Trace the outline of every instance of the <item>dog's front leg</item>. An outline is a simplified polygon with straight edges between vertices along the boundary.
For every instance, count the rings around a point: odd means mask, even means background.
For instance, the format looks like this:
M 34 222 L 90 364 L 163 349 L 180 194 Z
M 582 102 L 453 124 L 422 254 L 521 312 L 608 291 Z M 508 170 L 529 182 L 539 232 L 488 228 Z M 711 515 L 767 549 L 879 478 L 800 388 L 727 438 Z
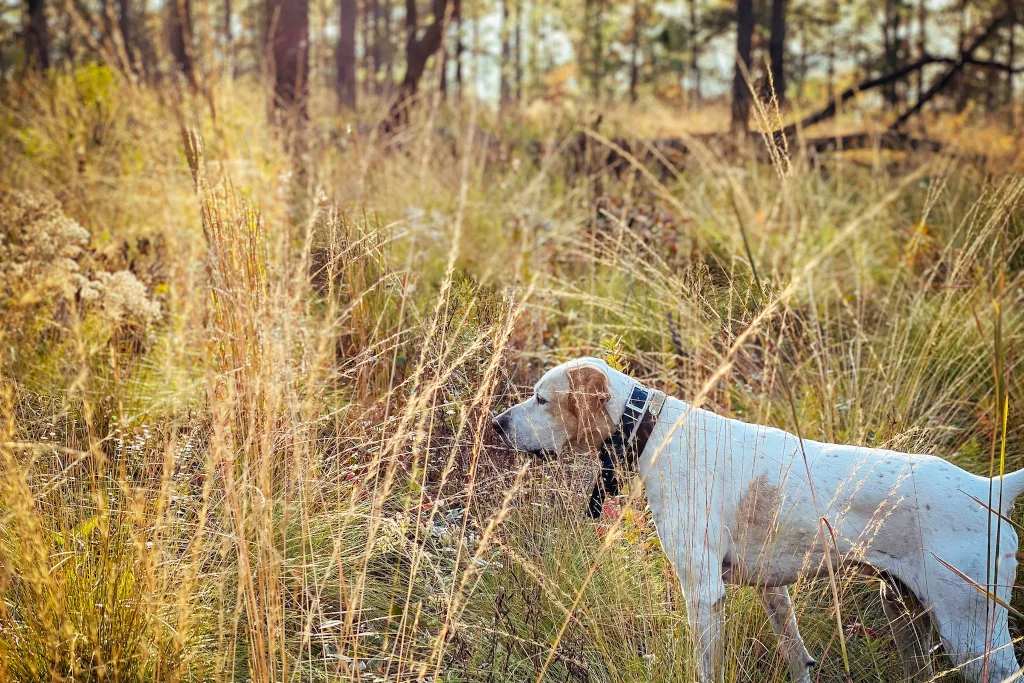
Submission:
M 761 598 L 771 625 L 778 641 L 779 646 L 786 658 L 790 668 L 793 683 L 810 683 L 809 671 L 816 663 L 807 650 L 798 628 L 789 592 L 786 586 L 766 587 L 761 590 Z
M 677 558 L 676 564 L 685 596 L 691 639 L 697 661 L 698 678 L 701 683 L 711 683 L 721 676 L 720 665 L 722 658 L 722 630 L 726 592 L 721 575 L 721 560 L 709 554 L 701 556 Z

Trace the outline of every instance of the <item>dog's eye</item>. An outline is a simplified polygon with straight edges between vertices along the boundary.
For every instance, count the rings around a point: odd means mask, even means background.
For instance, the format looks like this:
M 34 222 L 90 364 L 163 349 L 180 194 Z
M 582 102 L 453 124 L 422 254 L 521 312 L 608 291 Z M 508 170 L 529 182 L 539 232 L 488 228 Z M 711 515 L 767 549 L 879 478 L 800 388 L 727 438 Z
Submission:
M 544 405 L 548 403 L 548 400 L 539 395 L 535 395 L 536 402 L 540 405 Z

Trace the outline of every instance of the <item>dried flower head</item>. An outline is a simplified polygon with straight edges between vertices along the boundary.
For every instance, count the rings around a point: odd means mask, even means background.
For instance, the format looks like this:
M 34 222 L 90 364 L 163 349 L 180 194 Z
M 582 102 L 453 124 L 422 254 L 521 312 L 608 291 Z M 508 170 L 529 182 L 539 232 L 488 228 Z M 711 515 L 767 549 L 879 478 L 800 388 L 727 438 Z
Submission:
M 93 287 L 104 311 L 113 321 L 119 321 L 125 318 L 132 318 L 141 322 L 151 322 L 160 316 L 160 305 L 150 299 L 145 287 L 132 272 L 126 270 L 113 273 L 101 272 L 96 274 L 96 280 L 89 284 Z
M 75 221 L 64 214 L 59 204 L 50 194 L 15 191 L 0 192 L 0 297 L 7 299 L 17 296 L 18 302 L 32 302 L 55 288 L 66 295 L 74 292 L 75 276 L 81 271 L 78 261 L 89 238 L 89 233 Z
M 0 305 L 19 307 L 40 303 L 53 303 L 65 298 L 75 297 L 82 309 L 97 311 L 114 323 L 132 321 L 145 324 L 153 321 L 160 316 L 160 305 L 150 299 L 144 285 L 130 271 L 96 272 L 91 278 L 81 265 L 90 236 L 87 230 L 65 214 L 54 197 L 48 194 L 15 190 L 0 193 Z

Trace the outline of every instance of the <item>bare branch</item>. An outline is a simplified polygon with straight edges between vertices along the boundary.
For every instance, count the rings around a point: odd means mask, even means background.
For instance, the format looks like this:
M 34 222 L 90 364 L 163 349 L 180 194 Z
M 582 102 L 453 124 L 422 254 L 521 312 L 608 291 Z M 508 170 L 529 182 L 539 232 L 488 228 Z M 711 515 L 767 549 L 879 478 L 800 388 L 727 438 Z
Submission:
M 975 51 L 993 35 L 998 27 L 1008 18 L 1008 14 L 1004 13 L 996 16 L 980 34 L 963 50 L 955 63 L 951 65 L 943 75 L 924 93 L 918 99 L 912 107 L 899 116 L 895 122 L 890 126 L 890 130 L 897 130 L 908 120 L 919 112 L 927 102 L 944 89 L 952 80 L 956 74 L 960 72 L 968 61 L 972 59 Z
M 915 105 L 897 119 L 891 128 L 896 128 L 918 112 L 925 103 L 946 87 L 955 74 L 959 72 L 967 64 L 988 68 L 994 68 L 1015 73 L 1024 72 L 1024 68 L 1016 69 L 1008 64 L 974 58 L 973 53 L 994 34 L 995 30 L 1006 20 L 1007 15 L 1001 14 L 994 18 L 986 27 L 958 57 L 942 57 L 926 55 L 889 73 L 867 79 L 843 91 L 837 98 L 833 98 L 827 106 L 807 116 L 798 123 L 791 124 L 782 129 L 773 132 L 773 137 L 780 140 L 782 136 L 793 136 L 800 128 L 806 128 L 835 116 L 837 112 L 839 104 L 851 99 L 861 92 L 887 85 L 900 80 L 930 64 L 950 64 L 950 68 L 922 96 Z

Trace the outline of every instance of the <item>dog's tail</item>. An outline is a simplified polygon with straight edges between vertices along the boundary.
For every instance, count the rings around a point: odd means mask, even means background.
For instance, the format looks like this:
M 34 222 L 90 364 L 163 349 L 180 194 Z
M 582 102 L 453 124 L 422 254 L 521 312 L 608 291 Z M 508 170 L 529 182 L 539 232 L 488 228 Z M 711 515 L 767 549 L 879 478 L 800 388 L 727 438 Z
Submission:
M 993 490 L 994 496 L 998 496 L 1001 489 L 1000 512 L 1007 515 L 1011 509 L 1016 498 L 1024 492 L 1024 469 L 1002 475 L 1000 482 L 1000 477 L 993 478 Z

